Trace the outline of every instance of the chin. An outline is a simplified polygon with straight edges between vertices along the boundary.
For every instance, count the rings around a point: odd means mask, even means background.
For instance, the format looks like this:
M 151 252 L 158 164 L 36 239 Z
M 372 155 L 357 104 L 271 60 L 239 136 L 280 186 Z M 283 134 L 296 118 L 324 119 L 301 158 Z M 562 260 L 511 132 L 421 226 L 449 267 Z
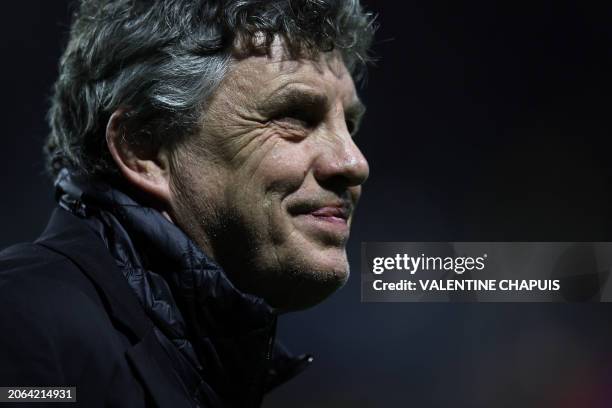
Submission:
M 295 258 L 290 261 L 280 274 L 275 276 L 261 295 L 269 305 L 281 312 L 301 310 L 314 306 L 326 299 L 345 284 L 350 274 L 346 253 L 342 250 L 342 254 L 330 254 L 320 253 L 313 255 L 303 254 L 302 260 L 307 258 L 310 262 L 296 262 Z
M 286 236 L 280 243 L 262 242 L 255 239 L 246 240 L 246 244 L 237 251 L 235 246 L 219 245 L 215 247 L 216 260 L 224 269 L 235 286 L 242 291 L 262 298 L 273 308 L 280 312 L 302 310 L 313 306 L 323 301 L 345 284 L 349 276 L 349 266 L 344 242 L 331 245 L 306 234 L 296 234 L 291 237 Z M 225 229 L 226 239 L 220 239 L 215 242 L 231 242 L 228 237 L 243 236 L 257 236 L 244 230 Z

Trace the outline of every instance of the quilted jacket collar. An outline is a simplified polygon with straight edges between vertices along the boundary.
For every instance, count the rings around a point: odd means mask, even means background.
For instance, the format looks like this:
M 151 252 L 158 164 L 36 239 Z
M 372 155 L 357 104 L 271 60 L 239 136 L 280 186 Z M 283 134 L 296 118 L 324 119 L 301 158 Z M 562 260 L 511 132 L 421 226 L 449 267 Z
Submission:
M 194 375 L 199 376 L 218 393 L 227 404 L 237 406 L 258 406 L 264 392 L 294 376 L 313 360 L 310 356 L 292 357 L 274 338 L 277 317 L 263 299 L 240 291 L 231 283 L 220 266 L 214 262 L 176 226 L 156 210 L 141 205 L 127 194 L 103 182 L 95 182 L 72 176 L 67 170 L 62 170 L 56 182 L 56 195 L 60 206 L 78 216 L 92 228 L 103 241 L 156 329 L 160 342 L 170 344 L 181 361 L 174 365 L 186 384 L 195 384 Z

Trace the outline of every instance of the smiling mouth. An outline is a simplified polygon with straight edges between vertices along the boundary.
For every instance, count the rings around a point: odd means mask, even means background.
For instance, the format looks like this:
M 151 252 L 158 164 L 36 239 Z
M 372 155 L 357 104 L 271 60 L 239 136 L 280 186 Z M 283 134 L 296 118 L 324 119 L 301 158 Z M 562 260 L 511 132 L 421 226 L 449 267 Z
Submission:
M 303 231 L 308 235 L 327 244 L 344 244 L 348 238 L 349 232 L 349 221 L 352 211 L 352 204 L 347 201 L 340 201 L 315 205 L 309 204 L 304 204 L 295 206 L 289 211 L 299 229 Z
M 322 221 L 330 222 L 334 223 L 347 224 L 349 216 L 349 210 L 344 206 L 340 207 L 336 206 L 326 206 L 317 209 L 308 213 L 310 215 Z
M 289 207 L 288 211 L 292 216 L 307 215 L 311 215 L 311 216 L 334 222 L 339 221 L 347 222 L 351 216 L 353 205 L 349 199 L 342 199 L 326 202 L 307 202 L 298 203 Z

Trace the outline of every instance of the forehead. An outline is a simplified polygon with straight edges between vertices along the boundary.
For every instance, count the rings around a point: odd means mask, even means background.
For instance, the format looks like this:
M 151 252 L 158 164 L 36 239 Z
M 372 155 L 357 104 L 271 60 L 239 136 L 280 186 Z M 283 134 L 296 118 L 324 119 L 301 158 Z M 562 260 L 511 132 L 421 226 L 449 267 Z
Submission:
M 304 87 L 324 94 L 329 98 L 340 100 L 343 104 L 348 105 L 358 100 L 354 82 L 344 63 L 340 53 L 336 52 L 319 53 L 315 58 L 307 58 L 295 59 L 290 57 L 279 42 L 275 41 L 266 55 L 256 55 L 234 60 L 224 81 L 226 86 L 245 96 L 257 96 L 263 98 L 270 96 L 275 92 L 283 88 L 291 86 L 297 88 Z

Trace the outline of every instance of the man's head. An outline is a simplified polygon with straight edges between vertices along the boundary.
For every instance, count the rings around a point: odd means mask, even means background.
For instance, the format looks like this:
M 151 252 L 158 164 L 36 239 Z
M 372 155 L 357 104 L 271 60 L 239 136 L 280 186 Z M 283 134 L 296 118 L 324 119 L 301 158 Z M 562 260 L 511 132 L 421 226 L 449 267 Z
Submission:
M 209 1 L 204 0 L 122 1 L 84 1 L 73 25 L 70 41 L 62 61 L 50 115 L 52 130 L 47 149 L 52 171 L 65 167 L 92 177 L 126 181 L 150 205 L 165 213 L 225 269 L 234 283 L 241 289 L 263 297 L 272 305 L 282 309 L 301 308 L 317 303 L 339 287 L 349 275 L 345 248 L 352 213 L 368 173 L 367 162 L 352 140 L 363 111 L 352 80 L 362 67 L 373 31 L 371 17 L 363 12 L 356 1 L 309 0 L 291 1 Z

